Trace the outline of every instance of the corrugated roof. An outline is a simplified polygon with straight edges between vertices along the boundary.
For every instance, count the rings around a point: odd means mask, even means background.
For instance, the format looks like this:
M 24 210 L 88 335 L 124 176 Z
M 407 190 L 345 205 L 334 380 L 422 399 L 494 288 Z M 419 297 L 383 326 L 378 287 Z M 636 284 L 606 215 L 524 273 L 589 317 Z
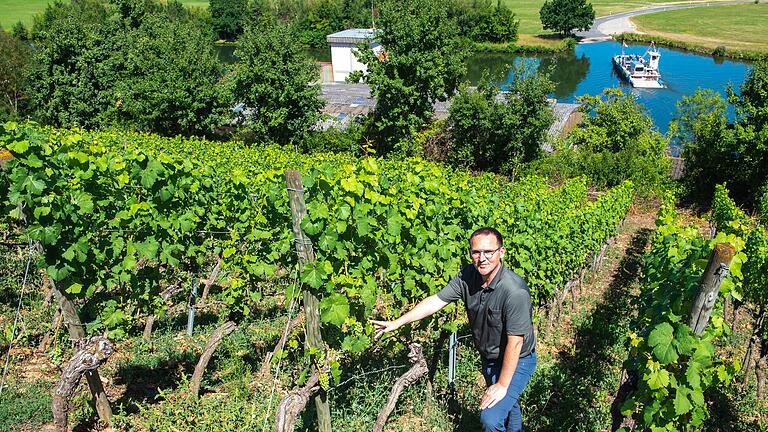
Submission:
M 357 28 L 355 29 L 348 29 L 335 33 L 331 34 L 326 37 L 331 38 L 353 38 L 362 40 L 368 38 L 372 38 L 376 29 L 367 29 Z
M 375 29 L 349 29 L 326 36 L 327 43 L 347 43 L 356 44 L 364 41 L 373 38 L 377 30 Z

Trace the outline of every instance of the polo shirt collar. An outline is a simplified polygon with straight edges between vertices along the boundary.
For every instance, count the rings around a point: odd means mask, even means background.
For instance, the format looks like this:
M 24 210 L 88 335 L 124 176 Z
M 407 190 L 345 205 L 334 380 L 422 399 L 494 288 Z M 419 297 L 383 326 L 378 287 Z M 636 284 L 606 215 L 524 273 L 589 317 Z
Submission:
M 502 272 L 505 270 L 505 266 L 502 261 L 502 263 L 500 263 L 500 268 L 488 287 L 486 289 L 485 286 L 485 282 L 481 285 L 484 289 L 495 290 L 495 289 L 498 284 L 501 277 Z

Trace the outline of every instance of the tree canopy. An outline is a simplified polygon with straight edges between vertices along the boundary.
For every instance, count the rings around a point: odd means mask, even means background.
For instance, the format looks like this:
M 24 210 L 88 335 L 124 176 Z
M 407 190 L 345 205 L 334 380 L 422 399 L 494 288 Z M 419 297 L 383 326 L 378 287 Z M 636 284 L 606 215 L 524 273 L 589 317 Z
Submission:
M 497 86 L 487 80 L 474 91 L 464 86 L 459 93 L 452 101 L 448 120 L 453 150 L 449 159 L 453 164 L 466 168 L 498 172 L 503 174 L 514 175 L 521 165 L 535 159 L 540 155 L 542 143 L 546 141 L 546 134 L 553 121 L 553 114 L 546 95 L 555 87 L 546 74 L 539 73 L 529 67 L 516 65 L 513 73 L 514 79 L 506 92 L 500 95 Z
M 29 96 L 32 117 L 43 123 L 66 127 L 79 126 L 89 128 L 112 127 L 145 130 L 165 135 L 210 135 L 229 105 L 217 83 L 224 73 L 211 44 L 213 37 L 208 26 L 176 1 L 162 4 L 149 0 L 140 1 L 114 0 L 110 4 L 89 0 L 51 4 L 35 21 L 32 32 L 36 48 L 33 66 L 28 70 Z
M 585 0 L 546 0 L 540 10 L 540 19 L 544 29 L 552 30 L 557 32 L 564 36 L 570 35 L 573 30 L 577 30 L 581 31 L 590 29 L 595 18 L 595 13 L 591 3 L 589 3 Z
M 25 93 L 26 83 L 24 72 L 31 62 L 32 56 L 32 50 L 28 44 L 12 36 L 12 35 L 0 28 L 0 119 L 5 118 L 16 118 L 20 110 L 23 106 L 26 97 Z
M 737 118 L 732 122 L 728 122 L 726 101 L 718 94 L 703 89 L 691 96 L 683 98 L 678 104 L 678 111 L 671 126 L 673 142 L 682 147 L 686 173 L 685 182 L 694 198 L 704 198 L 712 195 L 716 184 L 726 182 L 734 197 L 743 203 L 756 204 L 768 189 L 768 60 L 763 60 L 755 63 L 738 92 L 730 86 L 728 90 L 728 101 L 734 108 Z
M 467 52 L 457 37 L 458 33 L 456 22 L 448 17 L 446 3 L 438 0 L 408 0 L 400 1 L 388 0 L 380 5 L 380 15 L 376 23 L 381 29 L 374 38 L 382 44 L 382 51 L 375 53 L 366 45 L 359 47 L 361 61 L 367 65 L 366 81 L 370 84 L 372 93 L 377 99 L 373 123 L 373 133 L 379 138 L 380 152 L 392 151 L 400 141 L 411 135 L 432 118 L 434 102 L 447 100 L 454 94 L 465 72 L 465 60 Z
M 320 96 L 317 64 L 306 55 L 304 48 L 297 40 L 294 33 L 286 26 L 275 24 L 266 24 L 261 26 L 247 28 L 240 39 L 240 43 L 235 53 L 240 62 L 229 79 L 235 101 L 245 104 L 241 119 L 244 129 L 256 140 L 267 140 L 284 144 L 300 139 L 320 118 L 320 111 L 324 104 Z
M 151 130 L 163 135 L 211 135 L 216 127 L 224 123 L 230 107 L 223 87 L 218 84 L 224 71 L 205 28 L 194 22 L 168 19 L 161 15 L 152 15 L 147 17 L 137 29 L 124 35 L 125 41 L 120 55 L 124 57 L 120 76 L 109 94 L 112 98 L 105 114 L 123 127 L 139 130 Z
M 228 40 L 234 40 L 243 32 L 248 14 L 248 0 L 210 0 L 208 9 L 211 16 L 211 21 L 213 29 L 219 39 Z

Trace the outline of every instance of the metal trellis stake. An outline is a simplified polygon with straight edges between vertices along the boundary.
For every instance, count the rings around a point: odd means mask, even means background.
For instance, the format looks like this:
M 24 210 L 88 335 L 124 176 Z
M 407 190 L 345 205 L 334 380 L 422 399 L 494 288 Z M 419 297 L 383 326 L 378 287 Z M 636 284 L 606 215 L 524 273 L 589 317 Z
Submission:
M 448 363 L 448 383 L 451 388 L 455 387 L 456 368 L 457 346 L 457 332 L 452 332 L 449 338 Z
M 192 337 L 193 333 L 195 311 L 195 307 L 197 296 L 199 277 L 196 271 L 193 276 L 192 282 L 192 286 L 189 298 L 188 320 L 187 323 L 187 335 Z

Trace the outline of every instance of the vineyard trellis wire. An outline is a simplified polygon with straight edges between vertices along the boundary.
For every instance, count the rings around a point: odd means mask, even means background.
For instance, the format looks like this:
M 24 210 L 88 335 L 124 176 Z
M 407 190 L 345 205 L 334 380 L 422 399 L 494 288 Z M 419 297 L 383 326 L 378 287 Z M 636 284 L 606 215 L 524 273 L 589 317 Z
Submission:
M 292 320 L 293 309 L 298 305 L 299 294 L 301 291 L 302 284 L 298 284 L 298 270 L 294 277 L 292 293 L 293 295 L 289 303 L 288 314 L 285 328 L 282 335 L 281 339 L 280 353 L 275 370 L 269 399 L 262 426 L 262 431 L 265 431 L 271 410 L 274 396 L 276 390 L 280 369 L 284 355 L 283 351 L 287 340 L 287 336 Z M 256 397 L 254 397 L 253 405 L 252 409 L 255 409 Z
M 33 125 L 5 125 L 3 143 L 16 157 L 8 164 L 3 204 L 28 203 L 25 214 L 34 226 L 28 232 L 45 245 L 46 272 L 62 284 L 63 291 L 72 298 L 113 303 L 94 321 L 98 326 L 117 325 L 167 307 L 158 297 L 160 283 L 207 264 L 213 255 L 224 259 L 223 270 L 233 277 L 217 294 L 232 312 L 246 316 L 260 294 L 259 283 L 295 263 L 290 248 L 289 211 L 280 174 L 290 167 L 306 171 L 303 188 L 308 192 L 307 215 L 300 225 L 317 247 L 318 261 L 307 264 L 297 277 L 319 298 L 321 321 L 334 330 L 327 346 L 336 359 L 360 353 L 372 345 L 366 317 L 391 314 L 426 295 L 460 267 L 465 250 L 466 234 L 479 225 L 497 225 L 510 241 L 510 267 L 528 279 L 538 307 L 551 301 L 565 281 L 615 230 L 631 202 L 632 184 L 623 184 L 590 202 L 584 179 L 575 179 L 555 188 L 539 177 L 518 179 L 512 184 L 497 176 L 459 171 L 420 161 L 407 162 L 319 155 L 303 158 L 274 147 L 247 148 L 195 140 L 170 140 L 134 134 L 42 129 Z M 327 374 L 320 383 L 330 388 Z M 125 321 L 109 321 L 116 315 Z
M 19 298 L 9 343 L 8 350 L 3 370 L 2 378 L 0 381 L 0 395 L 3 391 L 6 383 L 6 377 L 10 362 L 17 324 L 22 319 L 21 314 L 21 308 L 22 304 L 29 272 L 30 265 L 32 260 L 33 253 L 32 240 L 28 237 L 28 251 L 24 274 L 19 295 Z

